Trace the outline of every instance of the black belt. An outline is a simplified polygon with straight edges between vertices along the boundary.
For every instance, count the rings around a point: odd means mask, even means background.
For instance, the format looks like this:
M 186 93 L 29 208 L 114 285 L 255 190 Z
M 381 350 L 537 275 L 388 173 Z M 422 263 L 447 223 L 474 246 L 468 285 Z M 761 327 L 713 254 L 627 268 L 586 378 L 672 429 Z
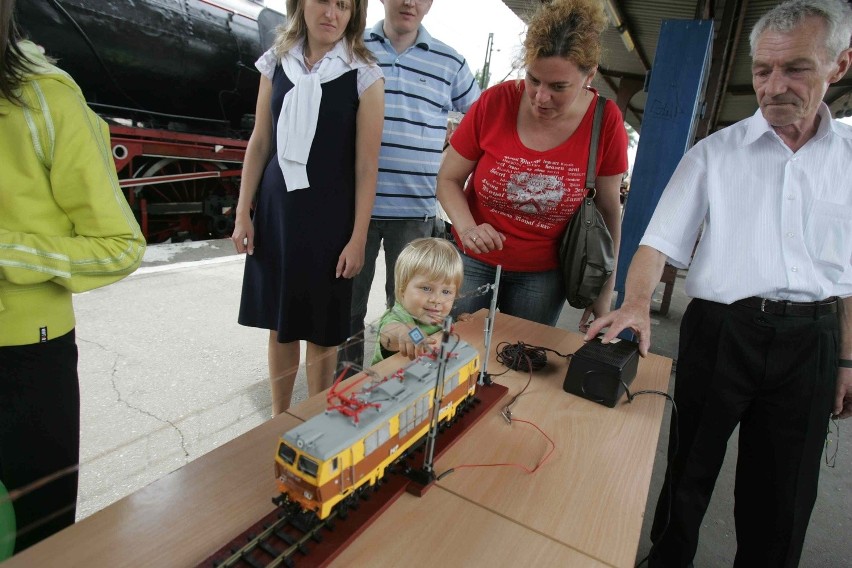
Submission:
M 813 302 L 796 302 L 781 300 L 773 300 L 757 297 L 750 297 L 734 302 L 734 304 L 760 310 L 762 312 L 775 315 L 819 317 L 825 315 L 837 312 L 838 297 L 832 297 L 825 300 Z

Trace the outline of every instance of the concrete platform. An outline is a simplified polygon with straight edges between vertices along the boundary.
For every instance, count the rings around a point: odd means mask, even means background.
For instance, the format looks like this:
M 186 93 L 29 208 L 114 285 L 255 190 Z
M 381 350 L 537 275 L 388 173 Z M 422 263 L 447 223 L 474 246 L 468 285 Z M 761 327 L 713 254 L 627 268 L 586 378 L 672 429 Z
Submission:
M 244 260 L 235 254 L 229 240 L 150 246 L 142 269 L 122 282 L 75 297 L 82 405 L 81 469 L 78 517 L 82 518 L 153 481 L 266 420 L 272 411 L 267 375 L 266 346 L 268 331 L 242 327 L 236 323 Z M 848 566 L 852 555 L 852 476 L 848 474 L 852 459 L 852 435 L 841 436 L 835 469 L 823 466 L 820 494 L 807 538 L 802 567 Z M 695 566 L 731 566 L 736 545 L 733 522 L 733 474 L 737 444 L 734 437 L 705 521 Z M 654 318 L 653 352 L 676 358 L 679 321 L 688 301 L 683 292 L 683 279 L 678 278 L 668 315 Z M 638 560 L 646 554 L 650 545 L 647 535 L 665 469 L 668 413 L 660 441 Z M 384 264 L 380 254 L 367 321 L 377 320 L 383 309 L 382 284 Z M 558 326 L 575 331 L 581 313 L 566 306 Z M 295 402 L 306 397 L 303 368 L 294 395 Z M 270 440 L 270 457 L 275 446 Z

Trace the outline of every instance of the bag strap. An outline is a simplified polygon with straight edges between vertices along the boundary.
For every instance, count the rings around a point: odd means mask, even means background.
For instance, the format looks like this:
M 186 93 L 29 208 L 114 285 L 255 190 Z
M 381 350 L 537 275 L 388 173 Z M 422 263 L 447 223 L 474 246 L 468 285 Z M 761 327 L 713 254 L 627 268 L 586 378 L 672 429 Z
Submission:
M 597 149 L 599 144 L 601 126 L 605 105 L 607 99 L 599 94 L 596 98 L 595 105 L 594 117 L 590 142 L 590 146 L 585 187 L 586 187 L 586 197 L 594 197 L 596 191 L 595 189 Z

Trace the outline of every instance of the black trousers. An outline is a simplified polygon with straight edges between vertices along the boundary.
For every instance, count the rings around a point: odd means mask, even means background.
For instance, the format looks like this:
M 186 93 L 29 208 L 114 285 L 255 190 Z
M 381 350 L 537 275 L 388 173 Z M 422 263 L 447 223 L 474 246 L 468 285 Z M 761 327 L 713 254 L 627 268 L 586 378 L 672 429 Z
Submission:
M 674 399 L 678 407 L 680 444 L 659 499 L 651 535 L 655 543 L 667 523 L 664 537 L 653 547 L 650 567 L 682 567 L 690 565 L 696 551 L 700 527 L 725 455 L 728 440 L 736 425 L 740 425 L 735 490 L 735 521 L 738 547 L 734 567 L 797 567 L 809 519 L 816 498 L 820 461 L 835 392 L 839 335 L 837 314 L 830 314 L 818 318 L 768 315 L 752 308 L 693 299 L 682 320 Z M 674 423 L 668 452 L 673 452 Z M 669 483 L 673 497 L 669 502 Z
M 0 347 L 0 477 L 9 492 L 20 489 L 23 494 L 14 500 L 17 531 L 15 551 L 20 551 L 74 523 L 76 510 L 79 452 L 80 409 L 75 334 L 73 330 L 68 334 L 46 342 L 22 346 Z M 44 484 L 36 487 L 38 481 Z

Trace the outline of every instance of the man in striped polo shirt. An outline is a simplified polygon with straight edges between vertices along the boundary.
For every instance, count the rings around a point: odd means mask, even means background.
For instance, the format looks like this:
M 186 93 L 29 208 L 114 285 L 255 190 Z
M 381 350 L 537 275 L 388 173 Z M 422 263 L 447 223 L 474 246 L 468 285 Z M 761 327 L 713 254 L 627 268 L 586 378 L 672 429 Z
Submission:
M 345 359 L 360 364 L 363 360 L 363 344 L 360 334 L 364 327 L 369 294 L 375 271 L 375 262 L 382 242 L 385 253 L 386 269 L 385 293 L 388 308 L 394 304 L 394 265 L 401 250 L 415 238 L 430 236 L 434 227 L 436 211 L 436 180 L 444 145 L 449 111 L 466 112 L 479 96 L 480 90 L 464 58 L 454 49 L 432 37 L 420 23 L 432 5 L 432 0 L 383 0 L 386 18 L 365 32 L 365 43 L 377 58 L 385 77 L 385 112 L 376 197 L 367 239 L 363 269 L 354 279 L 351 335 L 359 337 L 346 350 Z

